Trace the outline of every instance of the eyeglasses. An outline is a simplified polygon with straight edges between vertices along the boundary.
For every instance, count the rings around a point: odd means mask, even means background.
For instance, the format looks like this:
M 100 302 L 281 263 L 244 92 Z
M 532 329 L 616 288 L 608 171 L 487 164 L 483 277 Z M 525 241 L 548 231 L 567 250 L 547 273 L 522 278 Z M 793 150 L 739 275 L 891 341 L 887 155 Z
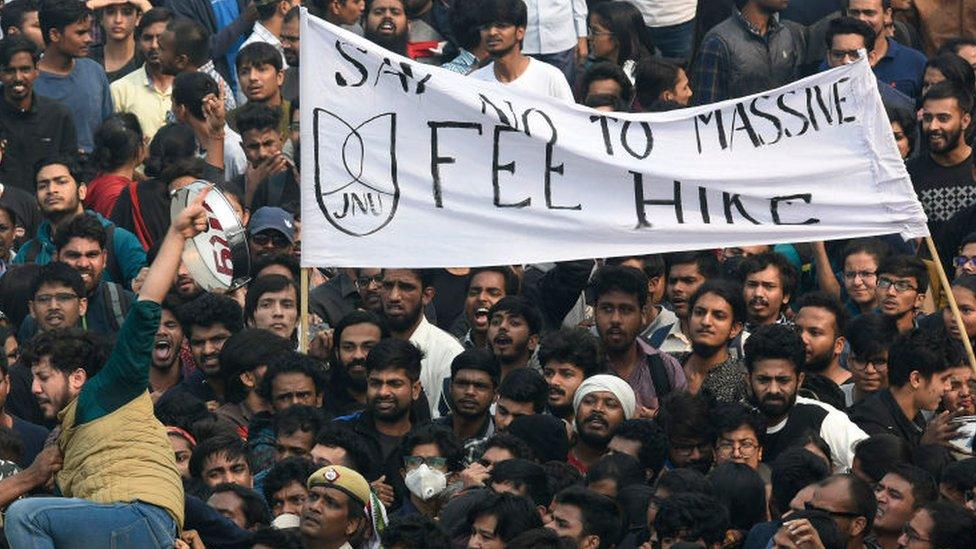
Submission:
M 976 267 L 976 256 L 970 257 L 960 255 L 953 258 L 953 263 L 955 267 L 959 268 L 963 268 L 968 264 L 973 267 Z
M 376 275 L 370 276 L 361 276 L 357 277 L 356 282 L 359 287 L 366 287 L 373 284 L 381 285 L 384 279 L 383 274 L 381 273 Z
M 403 458 L 404 465 L 406 469 L 414 469 L 424 464 L 433 469 L 446 470 L 447 460 L 443 457 L 431 456 L 427 457 L 423 456 L 407 456 Z
M 587 31 L 589 36 L 614 36 L 614 32 L 602 30 L 597 30 L 592 26 L 588 26 Z
M 810 502 L 806 502 L 804 505 L 804 509 L 810 511 L 817 511 L 831 515 L 846 518 L 856 518 L 864 515 L 858 512 L 842 511 L 836 511 L 823 508 L 816 506 Z
M 858 369 L 862 369 L 866 370 L 869 366 L 880 372 L 888 369 L 887 359 L 876 358 L 864 360 L 851 354 L 849 358 L 853 366 Z
M 743 457 L 752 457 L 759 447 L 758 443 L 750 440 L 735 441 L 726 439 L 721 439 L 716 444 L 716 449 L 718 454 L 723 457 L 731 456 L 736 448 L 738 448 L 740 453 Z
M 710 444 L 703 442 L 699 444 L 677 444 L 673 443 L 671 446 L 672 451 L 677 455 L 684 457 L 689 457 L 697 449 L 701 454 L 705 454 L 710 450 L 711 446 Z
M 34 297 L 34 302 L 43 305 L 49 305 L 53 302 L 62 303 L 67 303 L 79 298 L 78 294 L 67 292 L 62 293 L 38 295 Z
M 860 55 L 858 50 L 842 50 L 830 49 L 829 52 L 829 56 L 833 59 L 837 61 L 843 61 L 847 59 L 854 61 L 860 59 Z
M 917 287 L 912 285 L 909 281 L 903 280 L 894 281 L 887 277 L 883 277 L 879 279 L 877 286 L 882 290 L 886 290 L 890 287 L 894 287 L 897 293 L 901 293 L 913 290 L 917 290 Z
M 251 240 L 255 245 L 263 247 L 266 246 L 271 245 L 275 248 L 284 248 L 292 244 L 284 235 L 278 234 L 273 235 L 262 232 L 263 233 L 251 234 L 250 236 Z
M 858 278 L 858 277 L 865 281 L 875 278 L 877 275 L 877 271 L 846 271 L 842 274 L 846 280 L 852 281 Z

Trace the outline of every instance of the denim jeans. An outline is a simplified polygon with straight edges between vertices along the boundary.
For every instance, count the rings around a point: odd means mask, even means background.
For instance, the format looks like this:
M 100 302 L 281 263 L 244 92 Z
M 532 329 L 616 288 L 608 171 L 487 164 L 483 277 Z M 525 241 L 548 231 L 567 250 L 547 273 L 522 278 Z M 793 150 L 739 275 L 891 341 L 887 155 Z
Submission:
M 572 89 L 575 85 L 576 61 L 576 47 L 561 52 L 546 54 L 527 54 L 528 56 L 556 67 L 564 74 Z
M 695 18 L 687 22 L 663 27 L 646 27 L 649 33 L 653 43 L 663 57 L 689 61 L 692 54 L 695 24 Z
M 11 547 L 20 549 L 41 548 L 77 549 L 90 548 L 172 548 L 177 531 L 176 523 L 170 515 L 160 507 L 140 502 L 128 503 L 100 504 L 77 498 L 42 497 L 18 500 L 9 507 L 4 519 L 4 529 L 7 540 Z

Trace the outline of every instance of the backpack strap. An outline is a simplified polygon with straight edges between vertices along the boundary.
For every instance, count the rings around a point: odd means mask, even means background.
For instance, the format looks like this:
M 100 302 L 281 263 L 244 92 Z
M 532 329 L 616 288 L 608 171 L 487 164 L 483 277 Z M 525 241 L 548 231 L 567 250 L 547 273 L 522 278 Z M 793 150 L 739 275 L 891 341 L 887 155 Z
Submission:
M 116 227 L 115 223 L 110 223 L 104 226 L 106 233 L 106 244 L 105 248 L 108 253 L 108 257 L 107 266 L 114 282 L 125 285 L 125 278 L 118 260 L 114 244 L 114 234 Z
M 107 302 L 108 309 L 112 312 L 113 330 L 117 332 L 123 324 L 125 316 L 122 310 L 121 298 L 119 290 L 119 286 L 113 283 L 107 283 L 104 297 Z
M 659 354 L 647 355 L 648 363 L 648 368 L 651 375 L 656 395 L 659 400 L 663 399 L 667 395 L 671 392 L 672 386 L 663 357 Z

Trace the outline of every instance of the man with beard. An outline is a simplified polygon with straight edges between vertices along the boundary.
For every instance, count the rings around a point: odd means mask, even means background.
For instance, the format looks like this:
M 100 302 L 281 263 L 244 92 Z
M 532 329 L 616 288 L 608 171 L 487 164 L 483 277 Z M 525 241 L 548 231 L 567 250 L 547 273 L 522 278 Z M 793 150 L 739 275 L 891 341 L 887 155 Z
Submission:
M 166 398 L 179 391 L 185 391 L 208 404 L 211 409 L 215 409 L 225 402 L 225 386 L 219 357 L 222 347 L 231 336 L 243 329 L 243 320 L 241 308 L 231 297 L 209 293 L 205 293 L 181 307 L 178 315 L 185 335 L 189 340 L 191 352 L 198 369 L 188 377 L 176 388 L 167 393 Z
M 287 67 L 281 89 L 282 96 L 287 101 L 292 102 L 299 97 L 300 80 L 299 75 L 300 49 L 300 16 L 301 8 L 298 4 L 285 14 L 279 37 Z
M 65 456 L 56 481 L 62 497 L 56 499 L 30 498 L 13 503 L 6 511 L 4 529 L 10 545 L 18 547 L 31 545 L 104 547 L 110 545 L 118 532 L 125 530 L 128 545 L 149 546 L 174 538 L 184 525 L 185 496 L 173 451 L 164 428 L 153 414 L 153 406 L 148 391 L 151 348 L 159 320 L 159 305 L 168 291 L 185 244 L 207 227 L 207 215 L 203 205 L 204 193 L 174 219 L 141 288 L 138 301 L 134 305 L 106 362 L 104 350 L 86 333 L 70 329 L 53 334 L 49 349 L 35 349 L 37 360 L 32 360 L 33 390 L 46 417 L 57 420 L 61 429 L 56 441 Z
M 549 413 L 568 422 L 572 422 L 574 418 L 573 400 L 576 392 L 584 380 L 602 371 L 599 355 L 599 341 L 585 329 L 562 329 L 549 333 L 543 338 L 539 352 L 539 361 L 543 368 L 544 376 L 549 385 L 548 406 Z
M 7 185 L 29 193 L 34 193 L 34 164 L 43 157 L 53 154 L 71 154 L 78 150 L 73 118 L 69 110 L 63 104 L 34 93 L 33 85 L 38 75 L 37 66 L 39 55 L 36 44 L 24 36 L 7 36 L 0 44 L 0 81 L 3 85 L 2 98 L 0 102 L 0 130 L 6 141 L 6 146 L 0 164 L 0 179 Z
M 796 270 L 783 255 L 773 252 L 767 252 L 745 257 L 739 268 L 739 276 L 742 283 L 743 298 L 746 303 L 748 318 L 745 330 L 750 333 L 760 326 L 788 322 L 783 312 L 796 288 L 797 282 Z
M 805 350 L 804 372 L 823 375 L 839 386 L 849 382 L 852 374 L 840 365 L 840 358 L 846 344 L 844 334 L 847 321 L 847 311 L 835 297 L 823 292 L 814 292 L 803 296 L 798 304 L 798 311 L 794 322 L 801 335 Z
M 45 220 L 39 226 L 35 237 L 21 246 L 14 260 L 14 264 L 31 263 L 43 265 L 51 261 L 55 253 L 54 234 L 58 227 L 66 225 L 71 219 L 82 214 L 95 216 L 110 235 L 105 241 L 112 240 L 112 246 L 106 246 L 108 254 L 106 261 L 105 279 L 128 286 L 146 264 L 146 253 L 138 239 L 133 233 L 117 227 L 98 213 L 84 210 L 82 202 L 87 194 L 87 186 L 82 179 L 82 173 L 77 161 L 73 156 L 41 159 L 35 167 L 34 175 L 36 199 Z
M 342 416 L 360 412 L 366 407 L 367 401 L 366 359 L 372 349 L 383 339 L 389 337 L 389 332 L 382 320 L 372 313 L 365 311 L 353 311 L 343 317 L 335 327 L 333 334 L 333 343 L 330 378 L 327 388 L 328 394 L 325 400 L 325 408 L 334 416 Z
M 520 0 L 485 0 L 481 5 L 481 36 L 492 62 L 470 74 L 475 79 L 508 85 L 520 90 L 524 90 L 547 96 L 570 103 L 574 101 L 572 91 L 563 72 L 554 66 L 522 54 L 522 42 L 525 37 L 528 18 L 526 5 Z
M 538 345 L 542 323 L 541 313 L 526 299 L 519 296 L 506 296 L 492 306 L 489 312 L 489 323 L 487 331 L 487 337 L 491 350 L 497 359 L 501 368 L 501 380 L 516 369 L 530 366 L 537 369 L 538 365 L 533 361 L 534 353 Z
M 519 289 L 519 281 L 512 269 L 507 267 L 486 267 L 473 269 L 468 280 L 468 286 L 464 306 L 464 321 L 458 321 L 452 331 L 466 348 L 486 348 L 489 344 L 488 333 L 490 320 L 489 311 L 500 300 L 508 296 L 517 294 Z
M 175 295 L 169 293 L 161 304 L 161 313 L 160 324 L 155 336 L 149 376 L 151 397 L 158 400 L 165 392 L 179 384 L 183 378 L 183 370 L 182 351 L 184 347 L 185 337 L 177 315 L 178 309 L 181 303 Z
M 720 279 L 706 282 L 695 293 L 690 300 L 691 314 L 689 320 L 692 342 L 692 352 L 682 363 L 689 393 L 704 395 L 719 402 L 738 403 L 746 394 L 746 370 L 740 357 L 732 355 L 729 350 L 729 343 L 740 335 L 746 315 L 744 303 L 738 287 L 730 282 Z
M 160 127 L 166 124 L 166 118 L 171 106 L 171 95 L 174 76 L 163 73 L 159 53 L 159 40 L 171 18 L 171 12 L 164 8 L 154 8 L 142 15 L 135 29 L 139 53 L 145 61 L 144 66 L 111 83 L 110 88 L 116 112 L 131 112 L 137 117 L 147 142 L 151 140 Z
M 764 446 L 763 461 L 770 464 L 785 449 L 795 444 L 809 432 L 816 433 L 827 442 L 835 468 L 851 467 L 856 444 L 868 436 L 842 412 L 826 404 L 796 396 L 804 377 L 802 367 L 806 359 L 803 343 L 796 331 L 784 325 L 775 324 L 759 328 L 745 343 L 746 364 L 749 374 L 749 400 L 766 418 L 768 426 Z
M 372 485 L 377 495 L 389 508 L 394 499 L 394 491 L 390 484 L 399 482 L 400 463 L 398 449 L 403 438 L 417 426 L 411 410 L 413 403 L 421 396 L 422 351 L 410 342 L 397 339 L 383 339 L 369 353 L 365 362 L 367 385 L 367 402 L 365 411 L 337 418 L 337 422 L 344 422 L 358 435 L 372 445 L 376 454 L 382 458 L 376 470 L 382 474 Z M 399 486 L 397 492 L 402 493 L 403 486 Z
M 202 295 L 204 292 L 201 286 L 193 279 L 185 262 L 181 260 L 174 281 L 172 288 L 174 293 L 178 296 L 183 303 L 187 303 Z
M 446 332 L 429 323 L 422 312 L 434 297 L 435 291 L 431 279 L 431 272 L 423 269 L 386 269 L 382 272 L 383 278 L 381 296 L 383 311 L 393 337 L 400 340 L 407 340 L 422 351 L 420 381 L 430 407 L 432 419 L 441 416 L 439 410 L 449 408 L 448 396 L 442 392 L 449 375 L 453 358 L 463 351 L 461 344 Z
M 929 283 L 928 271 L 925 265 L 920 259 L 911 256 L 897 255 L 886 258 L 878 268 L 876 293 L 880 311 L 884 315 L 893 320 L 899 333 L 906 333 L 916 327 L 916 312 L 923 304 Z
M 469 349 L 456 356 L 451 365 L 451 379 L 449 389 L 452 412 L 439 418 L 434 422 L 450 429 L 464 448 L 465 463 L 472 463 L 474 453 L 495 431 L 490 408 L 496 399 L 499 382 L 499 365 L 494 355 L 486 349 Z
M 576 442 L 567 456 L 567 462 L 583 474 L 596 462 L 610 451 L 608 447 L 618 426 L 635 415 L 637 403 L 635 394 L 628 383 L 615 375 L 601 374 L 589 378 L 582 383 L 574 395 Z
M 296 227 L 292 214 L 282 208 L 267 206 L 255 210 L 248 223 L 248 246 L 252 258 L 259 258 L 274 254 L 291 254 L 294 249 L 296 234 Z M 265 163 L 263 159 L 252 164 L 261 164 Z
M 360 268 L 355 270 L 356 276 L 355 280 L 359 298 L 360 308 L 373 313 L 379 316 L 383 316 L 383 304 L 381 295 L 383 279 L 383 273 L 382 269 L 376 268 Z
M 637 397 L 637 414 L 641 417 L 652 417 L 661 399 L 674 390 L 682 390 L 686 388 L 685 374 L 676 360 L 645 343 L 639 336 L 644 326 L 648 282 L 643 272 L 635 268 L 609 265 L 599 269 L 591 282 L 591 288 L 594 299 L 594 314 L 597 331 L 600 337 L 610 371 L 627 382 Z
M 890 433 L 903 439 L 914 449 L 917 461 L 944 458 L 950 440 L 955 437 L 960 425 L 950 422 L 959 412 L 944 411 L 927 422 L 923 411 L 935 413 L 948 389 L 952 373 L 951 367 L 961 362 L 959 350 L 951 343 L 942 327 L 936 326 L 930 329 L 916 329 L 899 336 L 890 348 L 888 364 L 888 386 L 854 405 L 850 411 L 851 419 L 869 434 Z M 925 461 L 932 464 L 939 461 Z
M 690 330 L 688 324 L 690 313 L 689 299 L 705 281 L 720 276 L 720 265 L 714 253 L 709 251 L 700 251 L 696 252 L 680 252 L 666 256 L 666 262 L 668 266 L 665 296 L 678 319 L 677 321 L 663 326 L 649 336 L 647 342 L 668 354 L 675 355 L 691 352 Z
M 935 231 L 956 212 L 976 201 L 976 183 L 973 176 L 973 159 L 972 148 L 966 143 L 965 134 L 972 121 L 971 114 L 974 104 L 972 94 L 958 88 L 948 81 L 935 84 L 925 93 L 922 103 L 922 134 L 926 141 L 928 152 L 914 156 L 907 163 L 907 169 L 929 221 L 930 228 Z
M 406 57 L 408 53 L 408 21 L 403 0 L 368 0 L 365 5 L 364 37 L 376 44 L 390 51 Z
M 107 255 L 105 248 L 107 235 L 105 229 L 94 216 L 82 215 L 74 218 L 66 226 L 60 227 L 54 238 L 56 248 L 55 259 L 67 264 L 78 271 L 84 281 L 88 307 L 82 318 L 82 325 L 88 330 L 114 336 L 120 328 L 134 298 L 133 294 L 120 285 L 103 279 Z

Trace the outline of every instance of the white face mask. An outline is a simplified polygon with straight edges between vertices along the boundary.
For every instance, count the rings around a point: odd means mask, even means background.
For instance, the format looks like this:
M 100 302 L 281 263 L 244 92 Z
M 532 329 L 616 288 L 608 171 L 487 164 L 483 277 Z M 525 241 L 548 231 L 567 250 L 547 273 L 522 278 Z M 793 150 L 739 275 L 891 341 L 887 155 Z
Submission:
M 447 478 L 445 473 L 431 468 L 426 464 L 421 464 L 420 466 L 408 472 L 405 476 L 405 485 L 411 493 L 424 501 L 426 501 L 436 496 L 445 490 L 447 483 Z

